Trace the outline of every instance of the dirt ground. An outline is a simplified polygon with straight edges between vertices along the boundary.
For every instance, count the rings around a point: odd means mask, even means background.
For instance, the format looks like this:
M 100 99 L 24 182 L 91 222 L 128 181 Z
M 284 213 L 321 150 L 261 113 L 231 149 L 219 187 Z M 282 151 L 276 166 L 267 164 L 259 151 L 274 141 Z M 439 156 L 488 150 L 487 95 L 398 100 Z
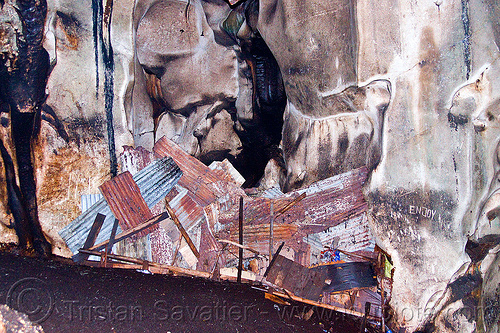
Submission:
M 218 282 L 197 278 L 147 274 L 128 270 L 97 268 L 76 265 L 63 258 L 39 258 L 27 257 L 0 251 L 0 302 L 27 314 L 34 323 L 39 323 L 47 333 L 54 332 L 220 332 L 360 332 L 361 319 L 318 308 L 296 303 L 284 306 L 265 299 L 263 292 L 250 286 L 229 282 Z M 314 314 L 309 320 L 299 319 L 306 312 Z

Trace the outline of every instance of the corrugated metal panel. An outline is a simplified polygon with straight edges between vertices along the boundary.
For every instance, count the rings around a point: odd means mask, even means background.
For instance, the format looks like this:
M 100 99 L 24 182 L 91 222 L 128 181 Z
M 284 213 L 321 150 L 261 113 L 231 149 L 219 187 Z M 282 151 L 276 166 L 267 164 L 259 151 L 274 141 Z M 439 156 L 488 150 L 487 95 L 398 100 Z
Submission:
M 102 194 L 98 193 L 100 194 L 90 194 L 82 195 L 81 198 L 81 209 L 82 213 L 86 212 L 89 208 L 101 199 L 103 198 Z
M 163 158 L 153 162 L 133 176 L 134 181 L 136 182 L 146 203 L 150 208 L 165 196 L 179 180 L 183 174 L 172 158 Z M 102 199 L 97 202 L 88 210 L 61 230 L 59 233 L 74 254 L 83 245 L 97 213 L 104 214 L 106 218 L 96 242 L 99 243 L 109 238 L 114 220 L 114 216 L 111 211 L 105 200 Z
M 99 188 L 113 213 L 119 221 L 121 229 L 124 231 L 132 228 L 154 217 L 142 196 L 139 188 L 133 179 L 131 174 L 127 171 L 102 184 Z M 148 233 L 151 232 L 153 227 L 151 227 L 137 234 L 140 237 L 144 236 Z
M 352 217 L 357 216 L 366 211 L 367 205 L 362 192 L 362 187 L 367 178 L 366 168 L 361 168 L 320 181 L 304 189 L 294 191 L 275 199 L 244 197 L 244 217 L 245 225 L 269 223 L 270 209 L 270 201 L 274 200 L 274 209 L 276 213 L 304 192 L 308 195 L 278 218 L 276 222 L 284 224 L 298 223 L 304 233 L 310 234 L 322 231 L 329 227 L 334 226 Z M 238 220 L 238 210 L 235 204 L 229 209 L 224 210 L 219 207 L 210 211 L 218 212 L 217 219 L 221 225 L 236 225 Z M 216 221 L 212 221 L 211 225 L 216 224 Z
M 170 205 L 180 222 L 186 230 L 190 228 L 204 218 L 204 213 L 203 208 L 194 201 L 189 192 L 185 189 L 180 186 L 176 187 L 180 188 L 179 193 L 175 198 L 170 201 Z
M 322 249 L 329 247 L 333 249 L 338 249 L 349 252 L 353 252 L 362 250 L 367 251 L 373 251 L 375 243 L 369 227 L 368 225 L 366 213 L 363 213 L 362 215 L 349 219 L 336 226 L 327 229 L 319 233 L 308 235 L 308 237 L 304 237 L 304 241 L 307 243 Z
M 154 150 L 155 154 L 161 157 L 169 156 L 173 158 L 184 174 L 179 181 L 179 185 L 183 186 L 191 192 L 196 202 L 203 207 L 215 201 L 216 197 L 210 188 L 207 184 L 221 180 L 219 176 L 197 159 L 183 151 L 178 145 L 165 137 L 163 137 L 155 143 Z

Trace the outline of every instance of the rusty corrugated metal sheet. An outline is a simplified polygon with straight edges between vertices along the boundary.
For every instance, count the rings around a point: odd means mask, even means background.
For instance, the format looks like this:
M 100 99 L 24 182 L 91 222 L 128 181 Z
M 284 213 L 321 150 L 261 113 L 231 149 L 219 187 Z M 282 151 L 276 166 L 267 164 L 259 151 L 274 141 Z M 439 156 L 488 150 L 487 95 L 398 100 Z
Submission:
M 270 203 L 273 202 L 275 219 L 274 220 L 274 230 L 281 228 L 291 231 L 293 227 L 295 232 L 281 235 L 275 233 L 273 241 L 274 249 L 282 239 L 286 246 L 294 251 L 295 260 L 304 263 L 310 263 L 305 252 L 309 245 L 305 241 L 309 234 L 315 234 L 365 214 L 367 205 L 362 192 L 362 188 L 367 176 L 366 168 L 361 168 L 323 180 L 311 185 L 307 188 L 291 192 L 274 199 L 244 196 L 244 233 L 252 232 L 251 238 L 244 237 L 244 244 L 264 253 L 268 253 L 269 245 Z M 207 220 L 217 238 L 234 240 L 238 223 L 238 207 L 237 200 L 232 200 L 232 206 L 223 207 L 218 200 L 204 208 Z M 367 227 L 366 219 L 356 219 L 352 230 L 359 232 L 357 236 L 363 248 L 368 244 Z M 297 203 L 282 215 L 276 215 L 277 212 L 303 193 L 307 193 L 306 197 Z M 317 234 L 317 246 L 320 250 L 323 246 Z M 253 232 L 259 228 L 264 228 L 259 232 Z M 233 251 L 236 248 L 229 246 Z
M 118 220 L 122 230 L 125 231 L 134 227 L 154 217 L 145 201 L 142 197 L 138 186 L 133 179 L 131 174 L 127 171 L 103 183 L 99 188 L 114 215 Z M 136 234 L 140 237 L 144 236 L 153 230 L 153 228 L 158 228 L 155 226 Z
M 178 145 L 165 137 L 163 137 L 155 143 L 153 151 L 157 156 L 164 157 L 169 156 L 173 158 L 184 174 L 179 181 L 179 185 L 183 186 L 191 192 L 196 202 L 203 207 L 215 201 L 216 197 L 210 188 L 207 184 L 221 180 L 219 176 L 197 159 L 183 151 Z
M 323 250 L 327 247 L 334 249 L 338 249 L 349 252 L 364 251 L 374 251 L 375 242 L 368 225 L 366 212 L 360 215 L 347 220 L 335 226 L 318 233 L 307 235 L 304 239 L 305 242 L 315 247 L 319 250 Z M 344 258 L 345 255 L 341 255 L 341 260 L 351 261 L 351 258 Z
M 192 196 L 188 190 L 181 187 L 182 186 L 177 186 L 179 192 L 177 196 L 175 197 L 169 202 L 171 207 L 174 211 L 176 215 L 180 222 L 186 230 L 190 229 L 194 225 L 200 222 L 200 220 L 204 218 L 204 213 L 203 209 L 192 197 Z
M 282 215 L 277 218 L 276 223 L 286 224 L 297 223 L 305 234 L 319 232 L 336 225 L 352 217 L 358 216 L 366 211 L 367 205 L 362 192 L 362 188 L 367 176 L 366 168 L 361 168 L 320 181 L 304 189 L 291 192 L 275 199 L 244 197 L 244 225 L 253 225 L 269 223 L 270 209 L 270 203 L 273 199 L 275 212 L 279 211 L 294 199 L 303 193 L 308 195 Z M 235 205 L 224 211 L 216 203 L 208 209 L 210 217 L 218 221 L 212 221 L 211 226 L 218 222 L 222 225 L 221 229 L 225 230 L 224 225 L 236 225 L 238 220 L 238 210 Z
M 172 158 L 161 158 L 153 162 L 133 176 L 134 181 L 136 182 L 141 191 L 142 196 L 149 208 L 153 207 L 156 203 L 163 199 L 178 181 L 183 174 Z M 96 241 L 98 243 L 109 239 L 114 220 L 114 216 L 104 198 L 97 202 L 85 212 L 61 230 L 59 233 L 73 253 L 82 247 L 89 232 L 97 213 L 104 214 L 106 218 Z

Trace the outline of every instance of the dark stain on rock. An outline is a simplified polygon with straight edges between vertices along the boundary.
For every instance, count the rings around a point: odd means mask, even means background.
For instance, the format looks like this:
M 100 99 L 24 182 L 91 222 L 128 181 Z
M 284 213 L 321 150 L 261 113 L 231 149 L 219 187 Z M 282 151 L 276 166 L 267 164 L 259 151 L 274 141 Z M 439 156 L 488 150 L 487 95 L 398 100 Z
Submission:
M 464 32 L 464 39 L 462 40 L 464 51 L 464 62 L 466 70 L 466 80 L 468 80 L 470 76 L 471 68 L 471 48 L 470 50 L 471 41 L 470 43 L 471 35 L 470 17 L 469 10 L 469 0 L 462 0 L 461 3 L 462 10 L 461 15 L 461 19 L 463 24 Z
M 332 156 L 333 149 L 331 135 L 329 132 L 326 138 L 319 138 L 320 142 L 318 149 L 318 159 L 319 157 L 318 166 L 318 180 L 324 179 L 330 177 L 332 174 Z M 339 147 L 340 145 L 340 139 L 339 141 Z
M 337 145 L 337 152 L 335 155 L 333 162 L 335 166 L 333 169 L 333 174 L 338 174 L 342 173 L 342 166 L 346 156 L 348 147 L 349 147 L 349 138 L 347 132 L 343 132 L 339 137 Z
M 371 163 L 378 163 L 378 160 L 373 162 L 372 153 L 369 149 L 372 140 L 370 135 L 367 133 L 363 133 L 356 136 L 349 148 L 349 152 L 346 159 L 344 163 L 344 169 L 345 171 L 357 168 L 366 165 L 369 169 L 373 169 L 374 165 Z M 370 163 L 367 162 L 371 161 Z
M 496 235 L 488 235 L 477 241 L 468 240 L 466 245 L 465 250 L 473 262 L 478 262 L 484 259 L 487 254 L 488 254 L 490 249 L 491 249 L 500 243 L 500 236 Z
M 57 20 L 56 22 L 56 26 L 61 29 L 65 36 L 65 40 L 60 40 L 64 45 L 70 49 L 77 50 L 79 45 L 80 39 L 81 30 L 82 30 L 80 21 L 72 15 L 69 15 L 59 11 L 56 11 Z
M 117 155 L 116 157 L 114 130 L 113 117 L 114 85 L 114 61 L 113 48 L 111 44 L 111 21 L 113 6 L 113 0 L 107 0 L 104 7 L 102 0 L 92 0 L 93 24 L 93 29 L 94 53 L 96 69 L 96 99 L 99 95 L 99 60 L 101 55 L 104 68 L 104 89 L 107 137 L 110 163 L 110 174 L 115 177 L 118 171 Z
M 420 63 L 420 72 L 419 79 L 420 93 L 419 106 L 423 112 L 428 112 L 434 110 L 437 100 L 436 96 L 439 82 L 438 81 L 439 74 L 440 52 L 434 40 L 434 32 L 431 27 L 425 27 L 422 32 L 420 43 L 420 58 L 422 59 Z
M 456 230 L 451 230 L 450 226 L 457 204 L 446 191 L 428 190 L 425 193 L 423 189 L 411 191 L 401 188 L 395 190 L 384 192 L 377 190 L 369 193 L 367 197 L 372 216 L 376 219 L 376 232 L 381 235 L 393 235 L 390 241 L 396 249 L 401 248 L 400 253 L 403 261 L 412 265 L 417 269 L 425 264 L 422 255 L 425 250 L 425 239 L 416 237 L 415 231 L 423 227 L 436 237 L 451 239 Z M 403 250 L 409 248 L 415 249 L 412 251 Z M 401 240 L 397 241 L 399 236 Z
M 448 121 L 450 125 L 450 127 L 456 130 L 458 130 L 458 127 L 466 125 L 469 121 L 469 119 L 467 115 L 460 114 L 456 115 L 450 112 L 448 114 Z
M 94 140 L 99 141 L 105 139 L 104 129 L 105 127 L 105 120 L 96 115 L 88 118 L 71 118 L 66 122 L 66 126 L 70 134 L 69 135 L 77 144 L 79 147 L 82 142 L 80 142 L 81 138 L 89 138 L 87 139 L 83 139 L 85 143 L 85 141 L 90 140 Z

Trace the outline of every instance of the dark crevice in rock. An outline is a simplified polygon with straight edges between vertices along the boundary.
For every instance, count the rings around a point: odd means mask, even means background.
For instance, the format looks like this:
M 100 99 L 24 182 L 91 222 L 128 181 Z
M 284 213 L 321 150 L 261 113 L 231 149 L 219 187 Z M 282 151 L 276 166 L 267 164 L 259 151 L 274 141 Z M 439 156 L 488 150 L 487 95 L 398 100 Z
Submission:
M 464 51 L 464 61 L 466 69 L 466 79 L 468 80 L 470 76 L 471 68 L 471 53 L 470 46 L 471 32 L 470 21 L 469 4 L 469 0 L 462 0 L 461 5 L 462 3 L 462 10 L 461 17 L 463 25 L 464 31 L 464 37 L 463 41 Z
M 32 143 L 34 136 L 35 124 L 40 121 L 41 107 L 44 103 L 46 98 L 45 90 L 49 69 L 49 57 L 47 52 L 43 47 L 44 26 L 47 9 L 47 4 L 45 0 L 18 0 L 16 9 L 23 27 L 22 32 L 18 32 L 16 38 L 19 51 L 13 66 L 7 67 L 4 59 L 0 65 L 0 104 L 8 104 L 11 115 L 11 131 L 17 165 L 17 171 L 19 182 L 19 189 L 15 183 L 15 170 L 9 155 L 6 150 L 2 148 L 2 157 L 6 164 L 6 175 L 8 180 L 9 196 L 9 206 L 15 217 L 15 228 L 21 247 L 32 249 L 42 254 L 47 254 L 51 252 L 51 245 L 45 238 L 38 217 L 35 175 L 33 165 L 33 158 Z
M 99 92 L 99 49 L 101 55 L 104 68 L 104 82 L 105 112 L 106 114 L 109 157 L 110 161 L 110 172 L 112 176 L 116 176 L 118 171 L 118 166 L 115 145 L 113 118 L 114 86 L 114 62 L 113 49 L 111 43 L 111 21 L 113 5 L 113 0 L 106 0 L 105 7 L 100 0 L 92 0 L 93 26 L 94 53 L 96 68 L 96 98 L 98 98 Z

